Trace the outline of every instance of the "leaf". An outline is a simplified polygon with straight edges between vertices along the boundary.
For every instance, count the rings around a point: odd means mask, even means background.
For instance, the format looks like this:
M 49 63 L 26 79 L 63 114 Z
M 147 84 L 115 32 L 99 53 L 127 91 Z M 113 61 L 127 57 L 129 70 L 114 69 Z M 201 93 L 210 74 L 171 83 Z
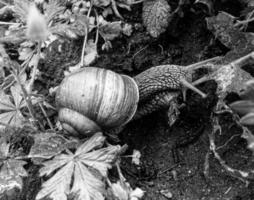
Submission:
M 21 125 L 24 118 L 20 110 L 22 108 L 26 106 L 25 102 L 21 95 L 21 90 L 19 86 L 17 85 L 11 87 L 11 92 L 14 103 L 14 104 L 11 102 L 10 97 L 3 92 L 0 92 L 0 113 L 1 111 L 0 117 L 0 121 L 6 124 L 9 124 L 13 126 L 18 127 Z
M 33 158 L 39 158 L 48 159 L 60 153 L 70 145 L 71 145 L 72 142 L 74 146 L 74 141 L 69 141 L 60 135 L 55 133 L 45 132 L 47 133 L 42 133 L 36 134 L 32 137 L 34 137 L 34 143 L 32 147 L 28 156 L 28 157 Z
M 93 2 L 94 6 L 99 7 L 106 7 L 112 2 L 109 0 L 94 0 Z
M 162 33 L 166 31 L 166 29 L 168 26 L 170 14 L 171 9 L 169 5 L 166 0 L 148 0 L 143 2 L 143 10 L 142 15 L 143 23 L 150 35 L 155 38 L 159 36 Z
M 89 27 L 89 19 L 85 16 L 83 16 L 79 15 L 81 16 L 76 16 L 76 18 L 74 22 L 70 24 L 65 23 L 63 24 L 58 23 L 50 28 L 50 32 L 54 34 L 59 34 L 57 35 L 65 36 L 71 39 L 76 39 L 80 36 L 84 36 L 86 34 Z
M 75 153 L 63 154 L 56 156 L 53 160 L 47 161 L 43 163 L 44 167 L 40 171 L 40 176 L 49 175 L 56 170 L 58 171 L 47 181 L 42 185 L 42 189 L 37 195 L 36 200 L 41 199 L 47 196 L 55 200 L 67 200 L 67 196 L 71 194 L 75 194 L 75 199 L 80 200 L 102 200 L 104 199 L 103 195 L 105 190 L 104 182 L 98 177 L 103 176 L 107 176 L 107 170 L 111 168 L 112 164 L 115 160 L 120 150 L 120 146 L 111 146 L 103 148 L 96 150 L 97 148 L 101 148 L 106 138 L 100 133 L 98 133 L 93 136 L 87 141 L 79 147 Z M 100 173 L 95 176 L 95 169 L 97 173 Z M 73 178 L 73 184 L 72 181 L 72 176 Z
M 9 146 L 4 139 L 0 139 L 0 194 L 1 194 L 14 188 L 18 188 L 21 189 L 23 185 L 22 177 L 26 176 L 28 175 L 26 171 L 23 167 L 26 163 L 25 161 L 13 159 L 14 158 L 8 158 L 9 154 Z
M 24 23 L 25 23 L 27 19 L 27 15 L 29 8 L 32 3 L 30 1 L 26 0 L 21 0 L 23 1 L 18 0 L 14 0 L 14 13 L 16 16 L 17 17 Z
M 231 93 L 231 92 L 239 94 L 243 89 L 244 85 L 245 82 L 253 78 L 252 77 L 248 72 L 247 72 L 240 68 L 241 67 L 236 64 L 231 64 L 233 63 L 221 66 L 220 67 L 220 68 L 215 71 L 211 76 L 211 78 L 217 82 L 217 94 L 220 98 L 224 99 L 225 98 L 227 94 Z
M 58 15 L 64 12 L 65 8 L 66 7 L 62 6 L 59 0 L 49 0 L 49 2 L 48 3 L 44 3 L 44 10 L 47 22 L 48 25 L 57 15 Z
M 119 36 L 121 34 L 122 28 L 122 22 L 120 21 L 112 22 L 108 22 L 104 20 L 103 22 L 104 23 L 99 26 L 99 33 L 103 38 L 105 41 L 112 40 Z

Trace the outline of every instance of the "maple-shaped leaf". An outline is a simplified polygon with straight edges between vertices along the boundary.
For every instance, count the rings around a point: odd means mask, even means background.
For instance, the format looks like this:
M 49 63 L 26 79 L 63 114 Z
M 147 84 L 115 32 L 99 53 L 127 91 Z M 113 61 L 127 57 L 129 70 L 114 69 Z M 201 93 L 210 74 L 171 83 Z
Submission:
M 26 104 L 22 96 L 21 95 L 21 91 L 20 87 L 16 84 L 16 85 L 11 87 L 11 94 L 13 101 L 14 102 L 11 101 L 10 96 L 6 94 L 2 91 L 0 91 L 0 113 L 1 111 L 0 117 L 0 121 L 6 124 L 9 124 L 13 126 L 19 127 L 22 123 L 23 120 L 24 122 L 24 118 L 22 114 L 20 109 L 26 106 Z
M 170 7 L 166 0 L 148 0 L 143 2 L 143 8 L 142 17 L 144 26 L 148 29 L 147 30 L 151 36 L 156 38 L 157 37 L 162 33 L 165 32 L 165 31 L 168 26 L 171 8 Z
M 47 161 L 43 163 L 44 167 L 40 171 L 40 176 L 47 176 L 56 170 L 58 171 L 47 181 L 42 185 L 42 189 L 37 195 L 36 199 L 41 199 L 47 196 L 55 200 L 67 200 L 67 195 L 74 194 L 76 200 L 103 200 L 104 198 L 105 186 L 101 176 L 107 177 L 107 171 L 112 165 L 115 161 L 119 153 L 121 146 L 110 146 L 102 148 L 103 143 L 104 145 L 105 138 L 101 133 L 97 133 L 84 143 L 76 150 L 75 154 L 70 153 L 68 154 L 63 154 L 56 156 L 53 160 Z
M 23 185 L 22 178 L 23 177 L 27 176 L 27 172 L 26 171 L 23 167 L 26 163 L 25 161 L 14 159 L 16 158 L 12 158 L 9 154 L 9 150 L 10 144 L 7 144 L 7 143 L 4 138 L 1 138 L 0 141 L 0 194 L 1 194 L 14 188 L 18 188 L 21 189 Z

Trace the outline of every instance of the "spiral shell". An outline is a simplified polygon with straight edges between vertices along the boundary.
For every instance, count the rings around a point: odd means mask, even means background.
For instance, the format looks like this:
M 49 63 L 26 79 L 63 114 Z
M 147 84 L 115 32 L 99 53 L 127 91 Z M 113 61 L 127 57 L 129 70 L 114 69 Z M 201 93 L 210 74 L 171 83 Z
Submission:
M 62 124 L 65 130 L 75 135 L 88 135 L 101 130 L 107 130 L 121 126 L 125 124 L 131 120 L 136 111 L 139 98 L 139 94 L 137 85 L 133 79 L 127 76 L 118 74 L 108 70 L 92 67 L 82 69 L 81 71 L 72 74 L 65 78 L 60 85 L 56 95 L 56 103 L 59 110 L 59 120 Z

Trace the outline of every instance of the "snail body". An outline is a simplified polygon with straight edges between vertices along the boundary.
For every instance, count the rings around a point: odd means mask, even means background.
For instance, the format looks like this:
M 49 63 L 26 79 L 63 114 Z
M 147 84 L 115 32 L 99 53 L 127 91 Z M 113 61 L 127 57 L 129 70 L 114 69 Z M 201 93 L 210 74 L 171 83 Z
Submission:
M 138 88 L 136 82 L 131 78 L 124 75 L 120 75 L 109 70 L 92 67 L 88 68 L 84 68 L 80 71 L 70 75 L 63 80 L 56 94 L 56 103 L 59 110 L 59 120 L 66 131 L 75 135 L 80 134 L 88 135 L 101 130 L 105 130 L 121 126 L 125 124 L 130 120 L 131 120 L 136 111 L 139 98 Z
M 153 67 L 139 74 L 133 79 L 127 76 L 118 74 L 109 70 L 92 67 L 88 67 L 65 78 L 59 87 L 56 97 L 56 103 L 59 109 L 59 120 L 66 131 L 75 135 L 88 135 L 101 130 L 108 130 L 121 127 L 127 123 L 132 119 L 137 119 L 143 116 L 151 113 L 162 108 L 169 107 L 174 99 L 182 92 L 185 94 L 186 88 L 190 88 L 205 98 L 206 95 L 189 83 L 192 79 L 193 69 L 197 68 L 208 62 L 218 59 L 214 58 L 192 65 L 185 67 L 174 65 L 164 65 Z

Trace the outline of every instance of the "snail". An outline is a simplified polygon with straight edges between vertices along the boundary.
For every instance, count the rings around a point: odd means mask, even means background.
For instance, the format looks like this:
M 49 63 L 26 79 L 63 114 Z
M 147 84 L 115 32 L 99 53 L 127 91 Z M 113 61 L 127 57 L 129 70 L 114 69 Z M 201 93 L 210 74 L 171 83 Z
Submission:
M 56 103 L 59 110 L 59 121 L 61 122 L 63 129 L 72 134 L 77 135 L 80 133 L 87 135 L 100 131 L 102 129 L 108 129 L 121 126 L 131 120 L 136 111 L 139 98 L 138 88 L 136 82 L 130 77 L 124 75 L 120 75 L 109 70 L 92 67 L 87 67 L 78 72 L 72 74 L 66 77 L 61 84 L 56 94 Z
M 217 60 L 217 57 L 186 67 L 175 65 L 164 65 L 153 67 L 139 74 L 133 78 L 125 75 L 121 75 L 109 70 L 93 67 L 82 68 L 81 71 L 71 74 L 64 79 L 60 85 L 56 94 L 56 103 L 59 110 L 59 119 L 64 130 L 73 135 L 89 135 L 99 131 L 105 131 L 119 127 L 121 127 L 133 119 L 137 119 L 164 107 L 169 107 L 172 100 L 182 91 L 185 97 L 186 88 L 190 88 L 204 97 L 207 96 L 191 84 L 193 70 L 209 62 Z

